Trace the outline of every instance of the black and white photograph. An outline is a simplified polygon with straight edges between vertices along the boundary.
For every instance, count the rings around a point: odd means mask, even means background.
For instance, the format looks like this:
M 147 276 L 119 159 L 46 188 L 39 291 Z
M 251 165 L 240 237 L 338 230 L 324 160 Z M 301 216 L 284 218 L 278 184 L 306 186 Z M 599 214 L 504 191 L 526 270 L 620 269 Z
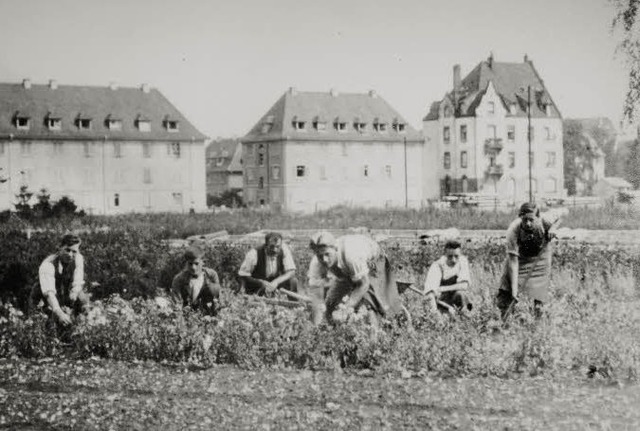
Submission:
M 640 421 L 640 0 L 186 0 L 182 2 L 154 0 L 0 0 L 0 311 L 0 430 L 638 430 Z

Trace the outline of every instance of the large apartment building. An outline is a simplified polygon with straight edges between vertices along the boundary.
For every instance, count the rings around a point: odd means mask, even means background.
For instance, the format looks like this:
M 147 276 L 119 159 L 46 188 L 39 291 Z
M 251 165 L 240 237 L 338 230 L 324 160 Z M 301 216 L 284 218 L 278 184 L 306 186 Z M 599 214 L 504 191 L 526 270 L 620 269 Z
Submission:
M 421 179 L 423 139 L 387 102 L 373 91 L 361 94 L 343 94 L 335 91 L 323 92 L 299 92 L 291 88 L 271 107 L 243 139 L 244 199 L 248 205 L 268 205 L 294 211 L 312 211 L 338 205 L 348 205 L 368 207 L 419 206 L 422 199 L 422 186 Z
M 559 111 L 531 60 L 526 55 L 522 63 L 497 62 L 491 55 L 486 61 L 482 61 L 462 80 L 459 65 L 453 67 L 453 89 L 441 100 L 433 103 L 424 121 L 425 147 L 425 161 L 424 182 L 433 186 L 425 188 L 425 198 L 436 198 L 453 193 L 479 193 L 485 195 L 495 195 L 507 201 L 518 202 L 528 199 L 530 182 L 534 197 L 558 197 L 564 194 L 562 119 Z M 531 182 L 529 178 L 529 160 L 531 164 Z M 531 153 L 529 147 L 528 133 L 531 139 Z
M 212 196 L 219 196 L 228 191 L 242 190 L 243 186 L 242 163 L 241 164 L 242 150 L 242 145 L 239 139 L 216 139 L 209 144 L 206 149 L 206 179 L 207 195 Z
M 66 195 L 73 199 L 79 207 L 90 213 L 105 214 L 132 212 L 202 210 L 206 208 L 204 136 L 158 91 L 146 85 L 136 88 L 73 86 L 59 85 L 53 80 L 47 85 L 35 85 L 25 79 L 22 84 L 0 83 L 0 178 L 0 209 L 12 209 L 21 186 L 26 186 L 34 193 L 45 187 L 54 200 Z

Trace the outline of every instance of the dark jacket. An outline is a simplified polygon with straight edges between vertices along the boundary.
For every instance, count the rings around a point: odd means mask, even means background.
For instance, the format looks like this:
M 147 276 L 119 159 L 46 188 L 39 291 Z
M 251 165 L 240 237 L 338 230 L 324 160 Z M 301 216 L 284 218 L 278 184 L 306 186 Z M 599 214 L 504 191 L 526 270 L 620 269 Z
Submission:
M 191 305 L 195 307 L 199 305 L 202 302 L 208 302 L 219 297 L 220 285 L 218 276 L 215 270 L 206 267 L 203 268 L 204 278 L 204 282 L 195 303 L 191 303 L 189 288 L 189 285 L 192 278 L 190 272 L 186 269 L 184 269 L 174 277 L 171 288 L 172 294 L 173 296 L 182 300 L 184 306 Z
M 251 275 L 252 278 L 263 280 L 271 281 L 284 273 L 284 251 L 280 250 L 277 256 L 277 270 L 274 276 L 268 277 L 266 275 L 266 250 L 264 245 L 256 248 L 257 254 L 257 263 Z

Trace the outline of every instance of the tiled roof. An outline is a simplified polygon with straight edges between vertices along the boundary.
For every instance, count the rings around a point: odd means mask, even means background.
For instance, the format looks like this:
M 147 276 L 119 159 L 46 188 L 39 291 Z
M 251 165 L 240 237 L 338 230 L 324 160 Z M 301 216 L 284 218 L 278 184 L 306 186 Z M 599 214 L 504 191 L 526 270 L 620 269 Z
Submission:
M 201 141 L 206 139 L 158 90 L 151 88 L 146 92 L 139 88 L 121 87 L 112 89 L 108 87 L 31 85 L 28 89 L 22 84 L 0 83 L 0 136 L 10 135 L 32 139 L 105 139 L 148 140 L 194 140 Z M 19 130 L 15 125 L 16 113 L 29 118 L 29 130 Z M 49 117 L 61 119 L 61 130 L 49 130 L 45 120 Z M 147 133 L 137 129 L 136 120 L 150 120 L 150 129 Z M 112 130 L 107 127 L 107 119 L 122 120 L 121 130 Z M 91 119 L 90 129 L 81 129 L 76 126 L 79 118 Z M 177 121 L 178 131 L 169 131 L 164 123 L 168 121 Z
M 286 139 L 307 140 L 373 141 L 401 141 L 405 138 L 414 141 L 422 140 L 421 134 L 408 124 L 404 118 L 381 97 L 373 93 L 298 92 L 290 89 L 273 105 L 243 139 L 244 141 Z M 373 130 L 375 121 L 386 124 L 386 131 L 382 132 Z M 325 121 L 325 130 L 318 130 L 313 126 L 315 121 Z M 355 129 L 354 122 L 367 124 L 363 133 Z M 393 127 L 394 123 L 404 124 L 404 132 L 395 131 Z M 296 130 L 293 122 L 304 122 L 304 130 Z M 334 125 L 341 122 L 346 123 L 345 130 L 340 131 Z
M 456 116 L 475 116 L 475 111 L 486 91 L 490 81 L 508 111 L 513 103 L 517 106 L 515 114 L 508 114 L 518 117 L 526 117 L 527 95 L 527 87 L 531 85 L 531 117 L 548 117 L 544 109 L 544 103 L 550 104 L 551 117 L 562 117 L 535 68 L 530 60 L 526 60 L 522 63 L 497 62 L 491 59 L 479 63 L 461 82 L 461 88 Z M 436 102 L 430 106 L 429 113 L 425 116 L 424 121 L 439 119 L 439 109 L 442 102 Z M 453 89 L 445 96 L 453 100 L 454 94 Z
M 208 161 L 209 170 L 213 172 L 228 171 L 241 171 L 242 167 L 240 162 L 241 154 L 241 143 L 239 139 L 217 139 L 209 144 L 206 149 L 206 157 Z M 218 160 L 221 160 L 221 164 L 218 166 Z

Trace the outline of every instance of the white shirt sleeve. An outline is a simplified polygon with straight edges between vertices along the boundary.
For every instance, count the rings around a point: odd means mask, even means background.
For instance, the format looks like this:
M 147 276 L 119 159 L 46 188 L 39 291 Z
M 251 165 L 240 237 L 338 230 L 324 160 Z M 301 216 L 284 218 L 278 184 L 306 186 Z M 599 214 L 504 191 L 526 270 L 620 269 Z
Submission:
M 73 278 L 71 292 L 80 292 L 84 285 L 85 280 L 84 279 L 84 258 L 82 254 L 77 254 L 75 260 L 75 268 Z
M 458 283 L 466 281 L 466 282 L 470 283 L 470 275 L 468 259 L 467 260 L 466 256 L 461 256 L 460 259 L 460 268 L 457 280 Z
M 286 272 L 297 269 L 296 268 L 295 263 L 293 259 L 292 253 L 290 249 L 286 244 L 282 244 L 283 256 L 283 263 L 284 271 Z
M 354 236 L 345 236 L 342 242 L 342 249 L 339 248 L 339 252 L 342 252 L 344 259 L 344 266 L 349 275 L 352 282 L 357 282 L 369 274 L 369 259 L 375 258 L 379 250 L 377 243 L 371 239 L 366 237 L 353 235 Z
M 39 268 L 39 282 L 42 294 L 46 296 L 47 294 L 52 293 L 55 295 L 56 291 L 55 286 L 55 269 L 53 264 L 49 258 L 46 258 L 42 263 Z
M 442 279 L 442 272 L 440 267 L 437 261 L 432 263 L 428 271 L 425 281 L 424 285 L 423 294 L 426 294 L 432 291 L 436 291 L 439 287 Z
M 239 270 L 237 275 L 244 277 L 250 277 L 254 270 L 257 264 L 257 252 L 255 247 L 247 252 Z
M 519 256 L 519 248 L 517 234 L 520 228 L 521 221 L 520 217 L 513 222 L 509 226 L 506 233 L 506 250 L 508 255 Z

